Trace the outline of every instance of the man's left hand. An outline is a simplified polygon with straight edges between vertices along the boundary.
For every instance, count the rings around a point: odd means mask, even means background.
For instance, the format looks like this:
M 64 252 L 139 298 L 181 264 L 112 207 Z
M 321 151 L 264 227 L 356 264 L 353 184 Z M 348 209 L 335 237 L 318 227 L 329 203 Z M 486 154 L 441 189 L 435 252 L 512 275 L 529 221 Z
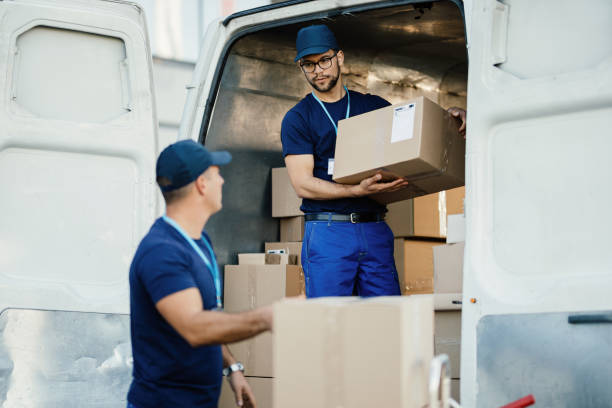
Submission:
M 231 374 L 229 378 L 229 382 L 232 389 L 235 395 L 235 399 L 237 406 L 247 408 L 256 408 L 256 401 L 251 389 L 242 372 L 236 371 Z
M 456 107 L 452 107 L 447 110 L 453 117 L 461 120 L 461 125 L 459 129 L 459 133 L 465 138 L 466 132 L 466 111 L 463 109 Z

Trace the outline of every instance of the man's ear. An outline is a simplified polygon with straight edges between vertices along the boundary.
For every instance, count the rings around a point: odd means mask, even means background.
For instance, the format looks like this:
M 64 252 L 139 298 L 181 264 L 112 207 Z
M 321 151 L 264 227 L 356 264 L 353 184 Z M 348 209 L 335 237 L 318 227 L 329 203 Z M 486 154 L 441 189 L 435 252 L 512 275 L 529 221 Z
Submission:
M 344 59 L 344 55 L 342 50 L 339 50 L 337 53 L 338 65 L 341 67 L 343 65 Z
M 200 195 L 204 195 L 206 188 L 207 185 L 206 178 L 202 173 L 195 181 L 195 187 L 198 192 Z

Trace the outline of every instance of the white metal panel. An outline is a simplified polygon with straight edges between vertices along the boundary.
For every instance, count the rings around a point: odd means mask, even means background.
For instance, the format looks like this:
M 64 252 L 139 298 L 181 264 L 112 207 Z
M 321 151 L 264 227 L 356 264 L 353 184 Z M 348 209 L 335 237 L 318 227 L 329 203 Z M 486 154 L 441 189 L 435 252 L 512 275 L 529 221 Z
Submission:
M 152 222 L 157 210 L 154 165 L 157 152 L 156 122 L 152 89 L 151 60 L 142 11 L 134 4 L 116 1 L 31 1 L 0 2 L 2 21 L 0 25 L 0 127 L 0 181 L 3 192 L 0 207 L 0 307 L 127 313 L 129 309 L 128 276 L 129 262 L 138 242 Z M 16 92 L 29 84 L 19 83 L 23 60 L 19 60 L 19 38 L 23 47 L 41 51 L 29 56 L 27 62 L 30 87 L 24 93 Z M 49 32 L 73 45 L 53 52 L 54 43 L 43 53 L 41 49 L 50 38 L 46 36 L 20 37 L 24 33 Z M 96 81 L 103 82 L 112 88 L 107 96 L 94 100 L 92 92 L 106 92 Z M 72 71 L 67 76 L 65 61 L 72 62 Z M 47 83 L 55 78 L 61 86 Z M 96 69 L 112 71 L 96 74 Z
M 608 204 L 611 200 L 612 166 L 607 156 L 612 147 L 609 130 L 612 126 L 612 50 L 609 39 L 612 35 L 612 3 L 604 0 L 589 2 L 589 6 L 577 9 L 574 1 L 544 0 L 536 2 L 525 0 L 474 0 L 472 9 L 469 53 L 467 161 L 466 166 L 466 245 L 464 272 L 464 301 L 462 333 L 462 403 L 466 406 L 477 406 L 478 384 L 476 366 L 477 344 L 476 329 L 480 320 L 489 315 L 612 309 L 612 253 L 607 249 L 612 225 Z

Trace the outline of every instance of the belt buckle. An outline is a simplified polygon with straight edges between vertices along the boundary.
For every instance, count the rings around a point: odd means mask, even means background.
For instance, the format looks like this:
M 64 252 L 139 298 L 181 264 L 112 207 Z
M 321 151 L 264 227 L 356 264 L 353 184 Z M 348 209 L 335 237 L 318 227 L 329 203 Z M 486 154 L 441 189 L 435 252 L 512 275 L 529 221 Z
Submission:
M 354 224 L 357 223 L 358 223 L 359 219 L 358 220 L 359 216 L 357 213 L 351 213 L 350 216 L 350 222 Z

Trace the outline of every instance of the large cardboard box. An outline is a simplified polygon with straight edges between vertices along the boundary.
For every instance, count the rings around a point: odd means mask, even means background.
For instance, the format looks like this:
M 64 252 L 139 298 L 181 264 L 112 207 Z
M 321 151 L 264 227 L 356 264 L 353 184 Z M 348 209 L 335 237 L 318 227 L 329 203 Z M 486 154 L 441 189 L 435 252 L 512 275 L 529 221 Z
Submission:
M 297 195 L 290 181 L 287 168 L 283 167 L 284 168 L 272 168 L 272 217 L 290 217 L 303 215 L 303 213 L 300 209 L 301 204 L 301 200 Z
M 427 402 L 427 387 L 430 362 L 433 356 L 433 301 L 431 295 L 404 297 L 384 297 L 359 300 L 352 298 L 324 298 L 306 301 L 286 300 L 275 305 L 275 351 L 276 385 L 274 391 L 275 407 L 349 407 L 353 408 L 390 407 L 423 407 Z
M 372 197 L 383 203 L 387 203 L 437 192 L 464 185 L 465 141 L 458 131 L 458 123 L 446 110 L 423 96 L 412 100 L 380 109 L 339 121 L 335 153 L 334 178 L 336 182 L 347 184 L 356 184 L 365 178 L 382 171 L 384 178 L 403 177 L 410 181 L 409 187 L 397 192 L 380 194 Z
M 394 240 L 394 254 L 396 266 L 400 283 L 400 287 L 403 295 L 420 294 L 429 294 L 433 293 L 434 266 L 433 259 L 433 248 L 440 245 L 445 245 L 441 242 L 414 240 L 400 238 Z
M 224 308 L 226 312 L 234 313 L 250 310 L 262 306 L 271 304 L 287 296 L 296 296 L 304 292 L 303 274 L 300 267 L 296 265 L 226 265 L 225 272 Z M 245 365 L 245 374 L 249 376 L 268 377 L 273 377 L 272 349 L 273 349 L 272 337 L 271 333 L 263 333 L 251 339 L 229 345 L 229 347 L 236 359 Z
M 299 216 L 295 217 L 281 218 L 280 221 L 280 240 L 284 242 L 290 241 L 288 242 L 302 241 L 304 236 L 305 226 L 305 216 Z
M 273 408 L 273 396 L 274 378 L 246 377 L 246 379 L 250 386 L 255 398 L 258 408 Z M 235 395 L 228 381 L 224 378 L 222 385 L 221 393 L 218 405 L 218 408 L 237 408 L 237 405 L 235 401 Z M 245 404 L 244 406 L 249 406 Z
M 268 253 L 279 251 L 293 255 L 297 255 L 298 259 L 296 264 L 301 265 L 302 242 L 265 242 L 265 252 Z
M 461 310 L 449 311 L 441 311 L 435 310 L 435 328 L 434 332 L 435 346 L 435 355 L 446 354 L 449 356 L 451 367 L 451 378 L 456 379 L 460 378 L 461 334 Z
M 434 275 L 434 293 L 462 293 L 463 268 L 464 250 L 465 246 L 463 242 L 458 243 L 442 245 L 433 248 Z

